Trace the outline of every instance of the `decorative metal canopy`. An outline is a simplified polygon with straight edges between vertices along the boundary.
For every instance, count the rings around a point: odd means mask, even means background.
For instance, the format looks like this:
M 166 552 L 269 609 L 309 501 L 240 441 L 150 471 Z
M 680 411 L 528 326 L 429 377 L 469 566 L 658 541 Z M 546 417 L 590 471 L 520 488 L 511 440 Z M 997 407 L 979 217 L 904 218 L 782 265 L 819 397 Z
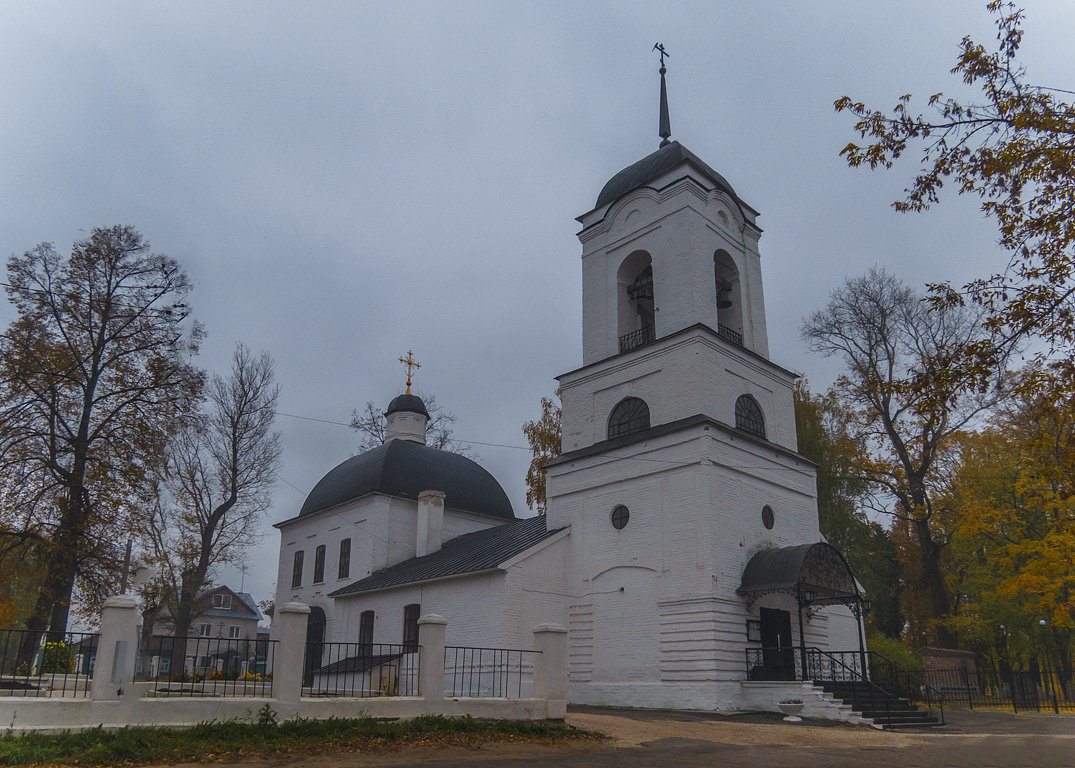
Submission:
M 818 542 L 790 547 L 766 549 L 755 554 L 744 569 L 741 585 L 737 590 L 752 605 L 764 594 L 777 593 L 793 595 L 800 608 L 829 605 L 860 605 L 863 600 L 847 561 L 837 549 L 828 543 Z

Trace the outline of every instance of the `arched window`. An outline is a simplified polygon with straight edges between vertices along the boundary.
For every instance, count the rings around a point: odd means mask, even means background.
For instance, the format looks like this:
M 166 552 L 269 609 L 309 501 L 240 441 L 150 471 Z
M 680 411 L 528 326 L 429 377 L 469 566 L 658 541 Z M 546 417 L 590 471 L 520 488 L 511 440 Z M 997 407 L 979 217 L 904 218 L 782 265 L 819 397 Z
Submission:
M 714 273 L 716 293 L 717 317 L 717 330 L 721 336 L 734 343 L 742 345 L 742 298 L 739 271 L 730 255 L 723 251 L 717 251 L 714 255 Z
M 617 273 L 618 297 L 618 325 L 620 340 L 620 353 L 627 352 L 651 342 L 655 339 L 655 318 L 654 285 L 651 256 L 646 251 L 635 251 L 621 263 Z
M 650 428 L 650 416 L 647 404 L 639 398 L 628 397 L 615 406 L 609 418 L 607 434 L 609 440 L 635 433 Z
M 754 398 L 749 395 L 742 395 L 737 400 L 735 406 L 735 424 L 736 428 L 759 437 L 765 438 L 765 431 L 764 418 L 760 407 Z

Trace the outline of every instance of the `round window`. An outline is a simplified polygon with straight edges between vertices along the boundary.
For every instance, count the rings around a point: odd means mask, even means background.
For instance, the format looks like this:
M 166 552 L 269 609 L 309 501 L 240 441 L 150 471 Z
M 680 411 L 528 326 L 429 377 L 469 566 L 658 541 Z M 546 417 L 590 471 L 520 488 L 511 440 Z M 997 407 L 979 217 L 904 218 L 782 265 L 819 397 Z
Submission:
M 766 529 L 773 529 L 775 522 L 775 515 L 773 510 L 769 505 L 764 505 L 762 512 L 762 521 Z
M 618 530 L 624 529 L 628 523 L 630 515 L 627 506 L 619 505 L 612 510 L 611 517 L 611 522 L 613 527 Z

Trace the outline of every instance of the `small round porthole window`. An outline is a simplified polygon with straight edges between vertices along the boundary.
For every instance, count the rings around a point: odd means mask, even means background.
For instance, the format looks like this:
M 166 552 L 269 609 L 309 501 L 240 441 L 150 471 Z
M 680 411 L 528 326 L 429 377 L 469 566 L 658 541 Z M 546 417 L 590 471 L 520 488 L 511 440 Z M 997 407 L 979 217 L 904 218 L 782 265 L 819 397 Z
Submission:
M 775 522 L 775 515 L 773 509 L 768 505 L 764 505 L 762 512 L 762 520 L 766 529 L 773 529 Z
M 618 505 L 611 511 L 611 523 L 614 528 L 618 530 L 625 528 L 629 521 L 630 515 L 628 508 L 622 505 Z

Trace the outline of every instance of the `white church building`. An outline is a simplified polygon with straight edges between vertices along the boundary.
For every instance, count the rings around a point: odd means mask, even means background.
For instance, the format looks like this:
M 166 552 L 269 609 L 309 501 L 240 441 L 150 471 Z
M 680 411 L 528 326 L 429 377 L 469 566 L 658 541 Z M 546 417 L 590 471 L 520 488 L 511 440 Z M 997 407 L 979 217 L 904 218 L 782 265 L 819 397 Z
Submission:
M 448 645 L 528 648 L 534 626 L 549 621 L 569 628 L 569 701 L 579 703 L 720 710 L 744 706 L 743 681 L 794 679 L 810 648 L 845 651 L 861 649 L 861 595 L 843 556 L 823 540 L 818 525 L 815 465 L 798 454 L 792 392 L 795 374 L 769 360 L 757 212 L 740 198 L 725 178 L 669 135 L 662 67 L 661 147 L 612 177 L 582 216 L 583 365 L 558 377 L 563 405 L 562 454 L 547 467 L 547 515 L 518 519 L 498 481 L 472 460 L 425 445 L 427 411 L 421 399 L 408 393 L 396 397 L 388 407 L 385 443 L 335 466 L 315 487 L 296 516 L 275 525 L 281 532 L 277 604 L 298 600 L 312 606 L 309 637 L 316 642 L 415 643 L 419 614 L 434 613 L 446 617 Z

